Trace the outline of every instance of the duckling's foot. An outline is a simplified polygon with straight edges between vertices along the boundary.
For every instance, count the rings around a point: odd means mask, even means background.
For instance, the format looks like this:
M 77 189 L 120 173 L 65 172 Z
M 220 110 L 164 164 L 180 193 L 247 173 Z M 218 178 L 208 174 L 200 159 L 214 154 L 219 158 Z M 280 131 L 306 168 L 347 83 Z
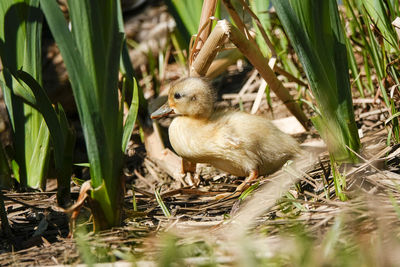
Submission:
M 252 170 L 254 171 L 251 171 L 248 177 L 236 188 L 235 192 L 239 192 L 241 193 L 245 191 L 250 185 L 251 182 L 258 178 L 258 171 L 256 170 Z
M 254 170 L 252 171 L 251 171 L 249 175 L 236 189 L 233 193 L 225 193 L 219 194 L 214 198 L 217 200 L 225 200 L 234 198 L 239 196 L 250 186 L 251 182 L 258 178 L 258 171 Z

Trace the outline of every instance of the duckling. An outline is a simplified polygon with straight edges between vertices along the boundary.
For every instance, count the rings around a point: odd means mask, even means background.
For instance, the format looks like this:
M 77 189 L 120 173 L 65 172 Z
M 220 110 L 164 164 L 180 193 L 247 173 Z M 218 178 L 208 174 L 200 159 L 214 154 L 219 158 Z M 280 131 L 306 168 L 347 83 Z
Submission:
M 168 102 L 152 114 L 153 119 L 159 118 L 172 113 L 178 114 L 171 123 L 169 129 L 169 137 L 171 145 L 178 155 L 194 163 L 208 163 L 221 170 L 236 176 L 248 176 L 245 180 L 235 191 L 243 191 L 249 183 L 261 175 L 271 174 L 281 168 L 283 164 L 296 155 L 300 150 L 298 143 L 290 136 L 282 132 L 268 120 L 260 116 L 254 115 L 239 111 L 215 109 L 215 91 L 205 79 L 190 77 L 175 81 L 171 86 L 168 95 Z

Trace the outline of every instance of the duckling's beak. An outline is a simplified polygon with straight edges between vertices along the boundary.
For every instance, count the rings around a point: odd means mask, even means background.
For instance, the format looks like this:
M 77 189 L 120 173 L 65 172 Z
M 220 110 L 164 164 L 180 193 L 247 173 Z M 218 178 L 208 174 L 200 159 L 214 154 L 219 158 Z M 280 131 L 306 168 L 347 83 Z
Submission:
M 153 119 L 157 119 L 168 115 L 174 112 L 173 109 L 171 109 L 168 103 L 169 102 L 167 102 L 158 109 L 151 114 L 151 118 Z

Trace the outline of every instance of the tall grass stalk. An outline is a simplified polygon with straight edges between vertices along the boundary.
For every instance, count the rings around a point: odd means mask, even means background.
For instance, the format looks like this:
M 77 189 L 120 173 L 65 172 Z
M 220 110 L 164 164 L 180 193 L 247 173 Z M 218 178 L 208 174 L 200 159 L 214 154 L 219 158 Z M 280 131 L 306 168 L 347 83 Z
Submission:
M 317 103 L 318 113 L 312 120 L 315 126 L 327 144 L 331 157 L 336 161 L 357 161 L 356 156 L 346 148 L 346 144 L 356 152 L 361 148 L 353 110 L 349 78 L 345 38 L 340 20 L 336 0 L 321 1 L 313 0 L 271 0 L 274 6 L 278 16 L 302 64 L 310 84 L 311 89 Z
M 94 221 L 94 230 L 96 231 L 115 226 L 120 224 L 124 185 L 121 172 L 124 151 L 127 142 L 123 141 L 124 128 L 123 119 L 123 104 L 120 104 L 118 93 L 118 76 L 123 40 L 123 31 L 118 19 L 122 16 L 119 0 L 108 1 L 72 0 L 68 1 L 71 23 L 71 32 L 57 3 L 53 1 L 41 0 L 41 7 L 49 24 L 50 29 L 59 47 L 70 78 L 73 92 L 83 130 L 90 165 L 91 185 L 90 200 Z M 131 104 L 131 108 L 138 107 Z

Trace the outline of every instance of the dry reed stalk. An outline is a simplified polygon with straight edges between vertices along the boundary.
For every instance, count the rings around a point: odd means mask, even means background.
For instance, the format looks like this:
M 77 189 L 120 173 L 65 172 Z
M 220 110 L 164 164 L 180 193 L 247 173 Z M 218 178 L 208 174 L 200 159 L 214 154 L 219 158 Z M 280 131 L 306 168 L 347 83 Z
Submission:
M 236 94 L 236 98 L 242 98 L 246 93 L 247 95 L 249 90 L 250 90 L 250 86 L 251 88 L 254 81 L 255 81 L 258 74 L 258 72 L 255 68 L 252 72 L 252 73 L 249 78 L 243 86 L 239 93 L 240 94 Z M 250 94 L 252 91 L 249 92 Z
M 195 48 L 200 50 L 206 40 L 210 34 L 212 25 L 210 22 L 210 17 L 212 17 L 215 13 L 217 2 L 217 0 L 207 0 L 203 2 L 202 11 L 200 19 L 197 38 L 199 41 L 195 47 Z M 204 27 L 202 31 L 201 29 Z M 206 25 L 205 27 L 203 26 Z
M 235 27 L 225 20 L 220 20 L 215 28 L 220 27 L 224 29 L 225 33 L 228 37 L 238 48 L 258 71 L 262 77 L 268 84 L 277 96 L 286 106 L 290 111 L 299 121 L 307 130 L 308 128 L 308 120 L 300 108 L 300 107 L 293 99 L 289 92 L 277 78 L 275 74 L 272 70 L 267 63 L 267 61 L 259 49 L 254 43 L 247 40 L 245 36 Z
M 308 86 L 304 82 L 284 70 L 276 65 L 271 63 L 275 61 L 276 57 L 277 58 L 275 50 L 272 43 L 267 36 L 266 32 L 257 16 L 250 8 L 245 2 L 244 0 L 240 0 L 244 9 L 247 11 L 254 20 L 262 36 L 270 50 L 272 56 L 270 60 L 270 67 L 275 71 L 280 74 L 284 76 L 290 81 L 295 82 L 303 86 Z M 231 0 L 223 0 L 224 4 L 227 8 L 227 9 L 234 21 L 236 25 L 241 25 L 237 27 L 247 38 L 257 46 L 258 46 L 255 41 L 252 35 L 246 27 L 239 15 L 234 8 L 230 1 Z
M 264 95 L 267 84 L 263 78 L 260 85 L 254 102 L 250 113 L 253 114 L 255 114 L 258 110 L 261 104 L 262 98 Z

